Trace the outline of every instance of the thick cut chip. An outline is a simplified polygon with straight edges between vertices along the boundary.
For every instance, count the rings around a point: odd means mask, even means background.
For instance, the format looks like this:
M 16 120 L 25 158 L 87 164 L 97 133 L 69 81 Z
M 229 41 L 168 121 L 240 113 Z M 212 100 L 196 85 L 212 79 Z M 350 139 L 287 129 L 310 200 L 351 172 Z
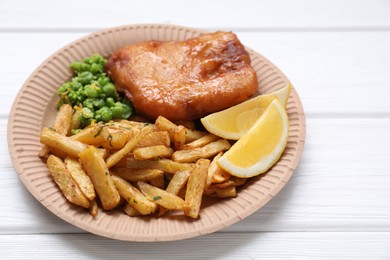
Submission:
M 81 206 L 85 208 L 89 208 L 91 204 L 89 200 L 85 196 L 80 189 L 77 184 L 73 179 L 71 175 L 67 169 L 66 169 L 65 165 L 61 159 L 53 155 L 50 155 L 47 161 L 47 165 L 50 173 L 56 183 L 68 201 L 72 202 L 74 204 Z
M 133 153 L 135 159 L 140 160 L 144 160 L 158 158 L 163 158 L 170 157 L 173 153 L 173 149 L 169 147 L 162 145 L 158 145 L 156 146 L 152 146 L 139 148 L 134 150 Z
M 207 175 L 207 171 L 210 163 L 210 161 L 206 159 L 199 159 L 195 165 L 188 180 L 186 193 L 185 196 L 184 213 L 188 216 L 194 218 L 198 218 L 203 195 L 205 187 L 205 183 Z
M 60 108 L 56 115 L 56 117 L 53 125 L 53 129 L 59 133 L 64 135 L 68 134 L 71 128 L 72 123 L 73 109 L 69 104 L 65 104 L 60 107 Z M 49 154 L 49 149 L 45 144 L 38 155 L 42 158 L 46 158 Z
M 126 162 L 126 167 L 134 169 L 156 169 L 169 173 L 173 174 L 179 171 L 185 171 L 192 170 L 193 164 L 187 163 L 181 163 L 173 161 L 169 159 L 153 160 L 146 160 L 140 161 L 133 158 L 129 157 Z
M 202 147 L 200 147 L 188 150 L 179 150 L 174 152 L 172 156 L 172 160 L 179 162 L 187 163 L 196 161 L 197 159 L 204 158 L 209 158 L 219 153 L 220 152 L 228 150 L 231 146 L 229 142 L 228 141 L 224 139 L 220 139 L 220 140 L 210 143 Z
M 142 181 L 149 181 L 155 178 L 160 175 L 163 175 L 163 171 L 155 169 L 132 169 L 124 167 L 115 167 L 110 170 L 112 174 L 118 176 L 127 181 L 133 182 Z
M 107 168 L 111 168 L 113 166 L 123 158 L 134 149 L 134 148 L 140 140 L 146 136 L 144 135 L 146 135 L 152 131 L 152 129 L 151 128 L 146 126 L 147 127 L 142 128 L 140 132 L 130 140 L 126 143 L 126 145 L 120 150 L 116 152 L 109 157 L 108 157 L 106 161 L 107 163 Z
M 80 189 L 87 198 L 91 201 L 95 199 L 96 195 L 94 187 L 92 182 L 90 178 L 86 173 L 79 162 L 79 161 L 73 158 L 67 157 L 65 160 L 66 169 L 69 171 L 72 177 L 78 185 Z
M 164 190 L 151 185 L 147 183 L 143 182 L 139 181 L 141 182 L 138 182 L 138 187 L 140 188 L 141 192 L 145 194 L 148 198 L 156 203 L 161 206 L 169 210 L 181 210 L 183 209 L 184 201 L 183 199 Z
M 87 146 L 87 145 L 81 142 L 74 140 L 73 140 L 69 137 L 65 136 L 62 134 L 57 132 L 53 129 L 52 129 L 45 127 L 42 131 L 40 137 L 40 142 L 43 144 L 47 145 L 50 149 L 50 151 L 54 151 L 54 152 L 58 151 L 58 153 L 68 155 L 77 158 L 80 152 L 82 152 Z
M 99 153 L 98 149 L 92 146 L 88 146 L 84 151 L 80 153 L 80 160 L 85 170 L 91 179 L 102 204 L 103 209 L 108 210 L 115 208 L 119 204 L 120 198 L 119 194 L 114 184 L 110 175 L 107 167 L 104 160 Z
M 87 127 L 76 134 L 70 137 L 71 139 L 79 141 L 86 144 L 95 145 L 99 146 L 108 139 L 110 134 L 109 134 L 108 130 L 104 125 L 100 124 L 95 124 L 95 125 Z
M 126 200 L 128 204 L 141 214 L 143 215 L 147 215 L 151 214 L 155 212 L 157 208 L 157 204 L 147 199 L 144 194 L 132 185 L 126 181 L 117 176 L 112 175 L 112 178 L 119 192 L 121 197 Z
M 169 183 L 165 191 L 174 195 L 179 195 L 180 192 L 185 186 L 191 173 L 189 172 L 191 171 L 180 171 L 176 173 L 175 173 Z M 158 216 L 160 217 L 164 215 L 168 210 L 165 208 L 160 208 Z

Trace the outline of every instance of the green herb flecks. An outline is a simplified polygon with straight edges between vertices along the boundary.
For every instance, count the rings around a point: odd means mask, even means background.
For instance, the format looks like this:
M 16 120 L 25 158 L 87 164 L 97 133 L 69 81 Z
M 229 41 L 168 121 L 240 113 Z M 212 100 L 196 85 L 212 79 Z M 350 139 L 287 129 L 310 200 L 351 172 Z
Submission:
M 156 201 L 162 199 L 162 197 L 160 196 L 155 196 L 154 198 L 153 196 L 153 201 Z

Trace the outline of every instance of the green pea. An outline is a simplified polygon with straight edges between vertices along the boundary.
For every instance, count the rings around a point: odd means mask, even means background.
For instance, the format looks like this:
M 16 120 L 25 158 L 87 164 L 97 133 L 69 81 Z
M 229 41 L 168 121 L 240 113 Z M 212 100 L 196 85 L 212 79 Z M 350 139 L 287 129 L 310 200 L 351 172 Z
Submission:
M 91 72 L 94 74 L 102 73 L 104 69 L 102 65 L 101 64 L 93 63 L 91 65 Z
M 122 104 L 123 106 L 122 119 L 126 119 L 130 117 L 132 113 L 132 108 L 130 106 L 123 104 Z
M 68 94 L 69 101 L 73 104 L 73 103 L 77 101 L 78 98 L 77 93 L 73 92 L 72 92 Z
M 70 84 L 70 88 L 74 91 L 79 91 L 77 90 L 82 89 L 83 85 L 80 83 L 76 81 L 71 81 Z
M 97 115 L 99 115 L 103 121 L 107 122 L 111 120 L 113 116 L 111 110 L 107 107 L 103 107 L 97 111 L 96 112 Z
M 106 106 L 110 107 L 115 106 L 115 101 L 112 97 L 108 97 L 107 99 L 106 97 L 106 103 L 105 101 L 106 105 Z
M 122 118 L 123 108 L 122 106 L 113 106 L 111 107 L 110 108 L 110 109 L 112 113 L 113 118 L 120 119 Z
M 97 108 L 101 108 L 105 106 L 105 101 L 102 99 L 94 98 L 92 101 L 94 107 Z
M 70 84 L 68 83 L 64 83 L 63 85 L 58 88 L 57 93 L 60 94 L 67 92 L 70 88 Z
M 94 117 L 94 113 L 93 113 L 92 109 L 88 108 L 89 107 L 84 107 L 83 109 L 82 107 L 81 114 L 82 112 L 82 117 L 86 118 L 87 119 L 93 118 Z
M 115 88 L 114 84 L 113 84 L 110 82 L 108 83 L 103 86 L 103 90 L 106 95 L 109 96 L 114 96 L 115 90 L 116 92 Z
M 89 125 L 90 123 L 91 125 L 92 119 L 90 118 L 86 118 L 82 116 L 80 118 L 80 124 L 82 128 L 83 128 Z
M 76 113 L 81 114 L 80 119 L 76 121 L 81 123 L 77 126 L 71 128 L 76 129 L 82 128 L 88 125 L 93 121 L 108 121 L 114 118 L 128 118 L 132 112 L 132 104 L 123 94 L 119 95 L 116 90 L 114 85 L 104 71 L 104 67 L 107 61 L 100 54 L 95 54 L 80 61 L 75 61 L 70 66 L 75 75 L 70 81 L 65 83 L 58 88 L 57 92 L 60 98 L 57 104 L 58 109 L 63 104 L 67 103 L 75 106 L 84 107 Z
M 94 78 L 94 76 L 91 72 L 87 71 L 84 71 L 79 74 L 78 75 L 78 82 L 84 85 L 89 84 L 91 83 Z
M 94 108 L 93 100 L 89 98 L 87 99 L 86 99 L 82 102 L 83 106 L 91 110 Z
M 83 64 L 80 62 L 73 62 L 70 66 L 71 69 L 75 72 L 81 72 L 82 70 Z
M 108 77 L 103 73 L 97 80 L 97 82 L 100 86 L 104 86 L 106 84 L 110 82 L 110 78 Z
M 101 91 L 100 88 L 96 87 L 95 83 L 90 85 L 86 85 L 84 88 L 84 95 L 90 98 L 97 98 L 99 95 Z
M 107 122 L 111 120 L 112 120 L 112 113 L 108 112 L 107 113 L 103 113 L 102 116 L 103 121 Z
M 96 63 L 101 65 L 105 65 L 106 61 L 102 56 L 98 54 L 94 54 L 90 59 L 91 64 L 92 63 Z

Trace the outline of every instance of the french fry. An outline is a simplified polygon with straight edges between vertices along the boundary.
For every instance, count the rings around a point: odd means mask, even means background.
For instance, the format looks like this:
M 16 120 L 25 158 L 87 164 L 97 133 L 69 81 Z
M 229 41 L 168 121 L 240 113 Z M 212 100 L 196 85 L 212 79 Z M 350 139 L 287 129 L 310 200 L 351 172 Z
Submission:
M 138 129 L 134 129 L 130 131 L 119 129 L 115 129 L 107 126 L 109 134 L 109 137 L 105 140 L 100 145 L 106 149 L 111 150 L 117 150 L 122 149 L 129 140 L 137 134 L 138 134 L 140 130 Z
M 235 186 L 235 183 L 233 181 L 229 180 L 227 180 L 227 181 L 219 183 L 212 184 L 214 185 L 212 186 L 220 188 L 224 189 L 222 188 L 227 188 Z
M 211 162 L 208 170 L 208 174 L 206 180 L 206 189 L 213 183 L 220 183 L 229 180 L 231 176 L 228 172 L 224 171 L 217 163 L 218 159 L 223 155 L 223 152 L 221 152 L 215 156 Z
M 76 134 L 70 137 L 71 139 L 79 141 L 85 144 L 100 146 L 100 144 L 108 140 L 110 134 L 109 134 L 108 130 L 104 125 L 100 124 L 95 124 L 95 125 L 85 128 Z
M 158 158 L 170 157 L 173 153 L 173 152 L 172 148 L 162 145 L 158 145 L 156 146 L 152 146 L 139 148 L 134 150 L 133 153 L 135 159 L 140 160 L 144 160 Z
M 74 159 L 75 158 L 66 157 L 64 161 L 66 168 L 69 172 L 74 180 L 78 185 L 83 194 L 91 201 L 95 199 L 96 195 L 94 187 L 92 182 L 90 178 L 83 169 L 81 165 L 78 160 Z
M 65 104 L 60 107 L 60 108 L 56 115 L 55 121 L 54 122 L 53 127 L 56 131 L 57 132 L 61 134 L 66 135 L 68 134 L 71 128 L 72 122 L 73 109 L 69 104 Z M 49 148 L 45 145 L 44 145 L 41 150 L 38 157 L 45 158 L 49 155 Z
M 158 212 L 157 217 L 161 217 L 170 210 L 183 210 L 184 214 L 192 218 L 198 218 L 202 201 L 203 195 L 215 196 L 221 198 L 231 198 L 237 195 L 236 187 L 245 184 L 247 179 L 233 176 L 222 169 L 217 163 L 224 151 L 229 149 L 231 145 L 227 140 L 221 139 L 213 134 L 196 130 L 194 121 L 180 121 L 172 122 L 161 116 L 153 124 L 143 121 L 114 120 L 107 123 L 94 124 L 82 130 L 77 134 L 69 137 L 52 128 L 43 128 L 40 138 L 42 143 L 47 151 L 54 156 L 56 162 L 60 161 L 66 173 L 61 178 L 63 183 L 66 178 L 71 180 L 77 188 L 73 193 L 79 193 L 82 197 L 72 203 L 79 205 L 84 203 L 83 207 L 88 208 L 90 213 L 94 218 L 98 213 L 97 196 L 104 210 L 109 210 L 123 205 L 124 213 L 130 216 L 148 215 Z M 66 198 L 72 202 L 69 197 L 73 194 L 63 192 Z M 53 158 L 49 162 L 53 168 Z M 63 118 L 60 113 L 57 118 Z M 132 186 L 135 182 L 139 186 Z M 165 190 L 166 181 L 168 185 Z
M 91 203 L 91 205 L 89 209 L 90 214 L 94 217 L 96 217 L 98 213 L 98 205 L 96 201 L 97 200 L 93 200 L 89 202 Z
M 160 116 L 156 119 L 155 123 L 156 127 L 161 130 L 166 131 L 169 133 L 171 139 L 173 140 L 174 133 L 177 127 L 177 125 L 176 125 L 164 117 L 162 116 Z
M 196 140 L 186 144 L 180 147 L 179 150 L 187 150 L 201 147 L 206 145 L 219 139 L 220 139 L 219 137 L 212 134 L 208 134 L 206 135 L 205 135 Z
M 81 152 L 86 149 L 87 145 L 81 142 L 72 139 L 59 133 L 52 129 L 45 127 L 42 131 L 40 137 L 40 142 L 48 146 L 51 150 L 55 151 L 59 151 L 60 153 L 64 153 L 70 156 L 77 158 L 80 152 Z
M 169 133 L 166 131 L 153 131 L 145 136 L 136 146 L 135 148 L 149 147 L 150 146 L 163 145 L 169 147 L 170 145 L 170 140 Z
M 126 166 L 127 168 L 138 169 L 156 169 L 169 173 L 173 174 L 179 171 L 185 171 L 192 170 L 193 164 L 175 162 L 169 159 L 153 160 L 148 160 L 140 161 L 130 157 L 128 157 L 126 162 Z
M 158 129 L 168 131 L 170 136 L 171 140 L 175 140 L 174 138 L 175 131 L 178 132 L 182 131 L 177 129 L 178 126 L 164 117 L 160 116 L 156 119 L 155 125 L 156 125 Z M 191 142 L 201 137 L 206 133 L 198 131 L 185 128 L 185 132 L 186 138 L 185 143 Z M 181 142 L 181 139 L 177 140 Z
M 137 143 L 149 133 L 153 130 L 150 127 L 146 126 L 147 127 L 142 128 L 140 132 L 129 141 L 126 144 L 122 149 L 116 152 L 106 159 L 107 168 L 110 168 L 118 162 L 123 158 L 131 151 L 133 150 Z
M 232 175 L 229 179 L 229 180 L 219 183 L 214 183 L 214 186 L 220 188 L 226 188 L 234 186 L 241 186 L 245 184 L 247 179 L 245 178 L 240 178 L 233 176 Z
M 135 127 L 130 123 L 122 123 L 118 121 L 111 121 L 106 123 L 105 122 L 105 126 L 110 129 L 115 130 L 127 131 L 130 132 L 135 128 L 139 129 L 143 127 Z M 130 121 L 124 120 L 125 121 L 129 122 Z
M 174 152 L 172 156 L 172 160 L 174 161 L 186 163 L 193 162 L 201 158 L 209 158 L 217 154 L 222 151 L 228 150 L 231 146 L 229 142 L 228 141 L 224 139 L 220 139 L 220 140 L 210 143 L 202 147 L 200 147 L 188 150 L 179 150 Z
M 73 110 L 72 106 L 68 104 L 63 104 L 57 113 L 56 118 L 54 122 L 53 127 L 56 131 L 64 135 L 68 135 L 71 129 L 72 122 Z
M 50 155 L 47 160 L 47 166 L 51 175 L 58 186 L 68 201 L 72 203 L 80 206 L 86 208 L 90 208 L 90 202 L 84 195 L 74 180 L 69 172 L 66 168 L 65 165 L 61 159 L 53 155 Z
M 93 146 L 89 146 L 79 154 L 80 160 L 85 170 L 91 179 L 102 204 L 104 210 L 109 210 L 115 208 L 119 204 L 120 198 L 118 191 L 115 186 L 109 172 L 104 160 L 100 155 L 98 149 Z
M 139 213 L 143 215 L 147 215 L 151 214 L 155 212 L 157 208 L 157 204 L 147 199 L 144 194 L 137 189 L 132 185 L 126 181 L 117 176 L 113 175 L 112 178 L 122 198 L 126 200 L 129 205 L 136 209 Z
M 102 158 L 105 159 L 106 158 L 108 154 L 106 149 L 100 148 L 98 148 L 99 153 Z
M 210 186 L 213 182 L 213 177 L 216 172 L 217 171 L 219 166 L 217 164 L 217 159 L 221 157 L 222 156 L 222 152 L 221 152 L 215 156 L 211 162 L 208 169 L 208 173 L 206 177 L 205 186 L 205 190 L 209 189 Z
M 124 167 L 114 167 L 116 168 L 111 168 L 110 172 L 115 175 L 118 176 L 127 181 L 133 182 L 142 181 L 149 181 L 155 178 L 160 175 L 163 175 L 163 171 L 155 169 L 132 169 Z
M 131 217 L 133 217 L 141 215 L 135 208 L 130 205 L 131 204 L 126 203 L 123 209 L 125 213 L 126 214 Z
M 232 197 L 232 198 L 237 196 L 236 187 L 234 186 L 230 186 L 232 187 L 222 188 L 216 189 L 216 195 L 221 198 L 228 198 Z
M 180 171 L 173 175 L 173 176 L 168 185 L 166 189 L 166 192 L 170 193 L 177 196 L 184 187 L 186 184 L 191 173 L 189 172 L 191 171 Z M 158 215 L 160 217 L 164 215 L 167 211 L 167 209 L 165 208 L 160 208 Z
M 234 186 L 241 186 L 245 184 L 248 179 L 246 178 L 240 178 L 235 176 L 231 176 L 230 178 L 231 179 L 229 180 L 234 182 Z
M 172 194 L 177 195 L 179 194 L 182 189 L 186 184 L 191 173 L 190 171 L 180 171 L 173 175 L 173 176 L 166 189 L 166 191 Z
M 220 183 L 228 180 L 232 177 L 231 176 L 228 172 L 224 170 L 220 167 L 218 166 L 216 171 L 214 175 L 213 176 L 212 182 L 215 183 Z
M 212 185 L 205 193 L 209 194 L 207 195 L 211 195 L 215 194 L 217 197 L 222 198 L 233 198 L 237 196 L 236 186 L 231 186 L 223 188 L 217 187 L 214 185 Z
M 115 120 L 112 122 L 107 123 L 107 124 L 120 127 L 120 128 L 127 129 L 131 129 L 136 128 L 141 129 L 146 126 L 149 126 L 154 131 L 158 130 L 157 129 L 157 127 L 153 124 L 146 122 L 140 122 L 132 120 L 131 121 L 127 120 Z
M 185 144 L 186 140 L 186 128 L 183 126 L 179 125 L 174 129 L 173 136 L 174 147 L 177 149 Z
M 198 218 L 204 190 L 207 173 L 210 162 L 208 159 L 199 159 L 196 163 L 189 177 L 187 184 L 187 188 L 185 196 L 184 214 L 193 218 Z
M 76 108 L 73 114 L 72 119 L 71 129 L 79 129 L 81 124 L 80 121 L 80 119 L 82 115 L 81 109 L 76 110 Z
M 186 130 L 186 143 L 188 143 L 196 140 L 200 138 L 206 134 L 205 132 L 195 130 L 187 129 Z
M 177 196 L 167 192 L 164 190 L 151 185 L 145 182 L 139 181 L 138 186 L 143 194 L 150 200 L 155 202 L 157 204 L 169 210 L 181 210 L 183 209 L 184 201 L 183 199 Z
M 214 173 L 212 177 L 212 182 L 215 183 L 221 183 L 226 181 L 230 179 L 231 178 L 231 174 L 226 171 L 219 166 L 217 162 L 220 157 L 222 156 L 222 153 L 220 153 L 220 155 L 215 156 L 213 161 L 215 161 L 216 163 L 216 168 Z

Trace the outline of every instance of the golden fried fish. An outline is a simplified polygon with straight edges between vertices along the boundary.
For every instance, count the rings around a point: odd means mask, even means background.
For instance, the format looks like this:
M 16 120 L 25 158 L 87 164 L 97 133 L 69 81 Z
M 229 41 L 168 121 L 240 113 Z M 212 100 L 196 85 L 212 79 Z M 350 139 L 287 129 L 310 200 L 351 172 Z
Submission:
M 183 120 L 196 119 L 211 113 L 219 111 L 242 102 L 253 96 L 257 90 L 257 82 L 256 73 L 250 65 L 250 57 L 234 33 L 224 32 L 216 32 L 189 39 L 185 41 L 148 41 L 126 46 L 113 53 L 106 65 L 107 73 L 115 83 L 117 90 L 125 93 L 132 102 L 137 112 L 154 119 L 161 115 L 171 120 Z

